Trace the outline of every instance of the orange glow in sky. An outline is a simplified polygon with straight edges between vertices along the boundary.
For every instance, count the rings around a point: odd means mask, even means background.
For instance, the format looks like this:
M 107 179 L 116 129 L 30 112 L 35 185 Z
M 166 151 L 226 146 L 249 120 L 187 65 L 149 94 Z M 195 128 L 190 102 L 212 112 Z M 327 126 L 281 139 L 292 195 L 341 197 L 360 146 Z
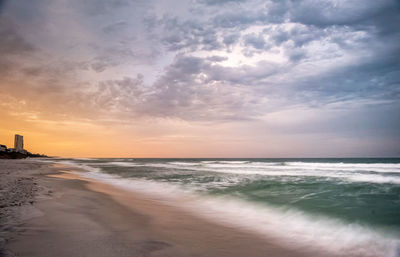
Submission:
M 70 157 L 345 157 L 400 156 L 399 52 L 400 42 L 398 3 L 394 1 L 372 1 L 367 5 L 361 5 L 356 1 L 276 1 L 188 1 L 184 0 L 164 1 L 61 1 L 18 1 L 0 1 L 0 143 L 12 147 L 15 133 L 23 135 L 26 149 L 34 153 Z

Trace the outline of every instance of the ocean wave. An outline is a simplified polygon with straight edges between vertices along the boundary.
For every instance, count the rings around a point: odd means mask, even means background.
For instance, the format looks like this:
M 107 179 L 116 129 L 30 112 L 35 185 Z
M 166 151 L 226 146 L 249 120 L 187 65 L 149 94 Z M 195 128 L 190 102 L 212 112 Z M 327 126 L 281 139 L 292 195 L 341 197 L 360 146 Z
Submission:
M 187 166 L 196 166 L 200 165 L 199 163 L 191 162 L 169 162 L 167 163 L 172 165 Z
M 328 255 L 353 256 L 396 256 L 400 242 L 398 237 L 385 231 L 380 231 L 353 223 L 346 223 L 342 221 L 322 216 L 311 215 L 298 210 L 275 207 L 267 205 L 259 205 L 228 197 L 213 197 L 195 194 L 192 190 L 167 183 L 158 182 L 141 179 L 128 179 L 113 175 L 102 173 L 90 166 L 71 162 L 62 162 L 77 167 L 86 169 L 91 172 L 79 173 L 86 177 L 115 185 L 124 189 L 145 194 L 156 199 L 160 199 L 201 217 L 230 226 L 248 230 L 278 241 L 282 244 L 287 244 L 288 247 L 313 247 L 327 251 Z
M 360 170 L 356 171 L 344 170 L 323 170 L 307 169 L 287 168 L 287 166 L 269 166 L 268 170 L 265 166 L 261 167 L 261 166 L 242 167 L 219 164 L 215 164 L 204 166 L 193 165 L 187 166 L 181 166 L 183 165 L 176 166 L 173 164 L 169 163 L 167 164 L 147 164 L 143 166 L 183 170 L 190 170 L 194 172 L 204 172 L 219 173 L 241 175 L 257 175 L 269 177 L 276 177 L 278 176 L 283 177 L 287 176 L 294 177 L 317 177 L 339 179 L 351 182 L 380 183 L 400 184 L 400 176 L 391 175 L 380 173 L 375 173 L 371 171 L 366 171 Z
M 87 164 L 80 163 L 74 162 L 76 161 L 61 160 L 59 161 L 53 161 L 53 163 L 64 165 L 68 166 L 67 167 L 71 166 L 82 170 L 92 172 L 93 174 L 100 173 L 101 173 L 101 169 L 96 167 L 93 167 Z
M 241 169 L 255 172 L 277 170 L 292 170 L 299 171 L 303 170 L 312 171 L 339 172 L 344 171 L 389 173 L 400 173 L 400 164 L 373 163 L 369 164 L 363 164 L 331 163 L 320 163 L 298 162 L 244 162 L 240 161 L 236 162 L 232 161 L 201 161 L 200 163 L 194 162 L 170 162 L 162 164 L 156 163 L 148 163 L 147 166 L 158 166 L 181 169 L 196 166 L 200 166 L 201 169 L 226 169 L 239 170 Z
M 400 173 L 400 163 L 321 163 L 299 162 L 286 162 L 286 166 L 299 167 L 310 169 L 316 169 L 333 170 L 338 171 L 342 170 L 347 171 L 353 171 L 362 170 L 380 172 Z
M 132 167 L 143 166 L 142 164 L 133 162 L 128 162 L 116 161 L 112 161 L 114 162 L 109 162 L 105 163 L 106 165 L 117 166 L 128 167 Z
M 89 166 L 101 166 L 138 167 L 160 168 L 159 175 L 163 174 L 168 175 L 172 173 L 180 174 L 179 172 L 193 173 L 194 175 L 206 172 L 214 174 L 228 174 L 247 176 L 284 177 L 317 177 L 329 179 L 337 179 L 349 182 L 378 183 L 400 184 L 400 176 L 396 174 L 400 173 L 400 164 L 356 164 L 334 163 L 318 163 L 296 162 L 287 162 L 283 166 L 281 162 L 239 162 L 228 161 L 221 163 L 220 161 L 182 162 L 175 161 L 171 162 L 145 162 L 117 161 L 113 161 L 90 163 L 84 163 Z M 60 161 L 63 162 L 73 163 L 77 161 Z M 82 166 L 83 163 L 76 162 Z

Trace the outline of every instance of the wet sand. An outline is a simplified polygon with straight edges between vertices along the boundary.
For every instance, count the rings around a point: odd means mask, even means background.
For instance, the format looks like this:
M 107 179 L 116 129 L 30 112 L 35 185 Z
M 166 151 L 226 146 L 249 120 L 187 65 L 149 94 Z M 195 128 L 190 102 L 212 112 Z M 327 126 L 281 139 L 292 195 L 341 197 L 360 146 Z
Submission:
M 288 249 L 264 237 L 232 227 L 225 226 L 202 219 L 175 207 L 140 194 L 125 191 L 107 184 L 84 178 L 71 172 L 71 167 L 59 166 L 28 160 L 7 160 L 0 163 L 1 181 L 11 181 L 23 177 L 29 177 L 32 181 L 31 199 L 16 206 L 4 206 L 2 210 L 11 209 L 7 215 L 2 213 L 1 222 L 3 245 L 2 255 L 39 257 L 70 256 L 101 257 L 108 256 L 197 256 L 234 257 L 255 256 L 324 256 L 324 254 L 311 252 L 307 249 Z

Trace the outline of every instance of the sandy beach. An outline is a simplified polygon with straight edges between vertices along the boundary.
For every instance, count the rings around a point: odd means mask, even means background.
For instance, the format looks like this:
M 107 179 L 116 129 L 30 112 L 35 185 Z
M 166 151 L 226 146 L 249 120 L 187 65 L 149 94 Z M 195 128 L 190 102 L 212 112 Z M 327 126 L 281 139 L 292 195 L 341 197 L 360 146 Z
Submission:
M 122 190 L 109 185 L 84 178 L 71 172 L 79 170 L 67 166 L 55 165 L 29 160 L 2 160 L 0 166 L 1 178 L 1 256 L 120 256 L 266 256 L 319 256 L 324 254 L 296 249 L 287 249 L 255 234 L 243 231 L 233 227 L 222 226 L 196 217 L 179 209 L 145 196 Z

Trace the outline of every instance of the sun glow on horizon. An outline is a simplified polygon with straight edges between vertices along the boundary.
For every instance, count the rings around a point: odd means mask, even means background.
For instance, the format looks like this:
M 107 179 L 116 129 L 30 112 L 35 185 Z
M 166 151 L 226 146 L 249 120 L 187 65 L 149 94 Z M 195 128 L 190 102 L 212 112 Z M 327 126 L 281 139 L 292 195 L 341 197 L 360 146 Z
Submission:
M 342 1 L 339 5 L 334 1 L 269 1 L 247 0 L 243 1 L 181 0 L 166 3 L 162 1 L 77 1 L 13 1 L 7 0 L 0 3 L 0 144 L 12 145 L 13 136 L 16 132 L 25 136 L 27 149 L 32 152 L 60 156 L 83 157 L 289 157 L 400 156 L 400 103 L 398 99 L 400 63 L 397 57 L 400 50 L 399 5 L 396 1 Z

